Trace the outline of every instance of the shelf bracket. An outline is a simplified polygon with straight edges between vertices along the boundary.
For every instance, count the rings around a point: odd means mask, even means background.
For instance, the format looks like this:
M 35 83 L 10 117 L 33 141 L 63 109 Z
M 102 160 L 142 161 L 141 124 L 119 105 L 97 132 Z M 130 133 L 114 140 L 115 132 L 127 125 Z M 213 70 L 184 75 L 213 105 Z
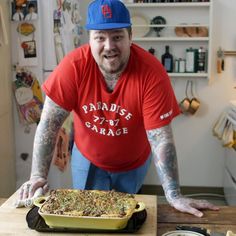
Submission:
M 223 50 L 220 46 L 217 52 L 217 73 L 222 73 L 220 72 L 224 71 L 225 67 L 225 62 L 224 57 L 227 56 L 236 56 L 236 51 L 228 50 Z
M 228 56 L 236 56 L 236 51 L 228 50 L 222 50 L 220 47 L 217 52 L 217 56 L 219 57 Z

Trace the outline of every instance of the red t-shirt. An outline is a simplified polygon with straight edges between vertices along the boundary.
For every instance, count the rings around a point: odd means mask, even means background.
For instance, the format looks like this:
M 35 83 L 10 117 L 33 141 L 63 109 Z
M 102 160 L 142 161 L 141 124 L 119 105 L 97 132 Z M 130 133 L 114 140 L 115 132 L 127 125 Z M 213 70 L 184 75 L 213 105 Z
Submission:
M 92 56 L 89 45 L 85 45 L 74 50 L 66 56 L 52 73 L 43 85 L 43 90 L 52 100 L 63 108 L 69 111 L 73 111 L 75 136 L 74 137 L 76 145 L 83 155 L 95 165 L 103 169 L 113 172 L 127 171 L 139 167 L 146 161 L 151 150 L 145 131 L 168 125 L 174 117 L 179 114 L 179 108 L 168 76 L 165 70 L 158 60 L 148 52 L 136 45 L 132 43 L 130 58 L 126 68 L 119 79 L 112 93 L 107 92 L 105 80 Z

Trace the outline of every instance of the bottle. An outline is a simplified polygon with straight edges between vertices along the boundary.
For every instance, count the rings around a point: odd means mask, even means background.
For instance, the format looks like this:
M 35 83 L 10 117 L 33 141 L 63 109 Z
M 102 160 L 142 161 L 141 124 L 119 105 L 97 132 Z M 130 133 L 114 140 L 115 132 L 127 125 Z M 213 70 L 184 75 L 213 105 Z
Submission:
M 153 55 L 155 54 L 155 49 L 151 47 L 152 48 L 147 49 L 149 50 L 147 51 Z
M 196 60 L 197 62 L 196 57 L 197 55 L 196 50 L 190 47 L 191 48 L 186 49 L 186 72 L 192 73 L 196 72 Z
M 164 66 L 167 72 L 173 72 L 173 58 L 172 53 L 171 55 L 169 51 L 169 47 L 167 44 L 165 47 L 165 52 L 162 56 L 161 58 L 163 66 Z
M 185 73 L 186 62 L 185 59 L 179 58 L 179 73 Z
M 197 66 L 197 72 L 205 72 L 206 70 L 206 50 L 202 47 L 201 46 L 198 50 Z
M 177 73 L 179 72 L 179 59 L 175 59 L 174 64 L 174 72 Z

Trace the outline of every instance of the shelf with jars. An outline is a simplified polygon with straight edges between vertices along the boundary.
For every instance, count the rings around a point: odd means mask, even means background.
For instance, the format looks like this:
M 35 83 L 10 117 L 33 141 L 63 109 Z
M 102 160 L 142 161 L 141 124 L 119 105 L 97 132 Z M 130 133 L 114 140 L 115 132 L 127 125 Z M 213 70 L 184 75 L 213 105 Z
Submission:
M 193 77 L 199 78 L 208 77 L 208 73 L 189 73 L 183 72 L 185 73 L 168 73 L 169 76 L 173 78 L 181 77 L 182 78 L 195 78 Z
M 165 52 L 166 45 L 168 46 L 173 58 L 173 67 L 171 72 L 169 72 L 170 77 L 183 77 L 210 78 L 211 70 L 211 56 L 212 52 L 211 48 L 212 34 L 212 0 L 202 2 L 198 1 L 174 2 L 176 1 L 169 2 L 145 1 L 133 2 L 129 1 L 123 1 L 129 9 L 131 14 L 133 37 L 133 41 L 148 51 L 151 47 L 154 55 L 161 61 L 162 56 Z M 204 71 L 198 70 L 197 66 L 190 74 L 188 70 L 179 72 L 174 66 L 176 61 L 186 60 L 186 65 L 189 59 L 187 55 L 187 49 L 193 48 L 195 53 L 193 57 L 196 61 L 193 61 L 194 65 L 197 65 L 203 54 L 204 57 Z
M 208 7 L 210 6 L 210 2 L 209 1 L 207 2 L 134 2 L 124 1 L 127 7 L 133 8 L 134 7 L 146 7 L 144 8 L 153 7 L 187 7 Z
M 190 37 L 192 38 L 186 37 L 181 37 L 183 38 L 175 37 L 133 37 L 133 41 L 138 41 L 136 42 L 141 41 L 181 41 L 179 42 L 184 41 L 204 41 L 202 42 L 207 41 L 205 42 L 209 41 L 209 37 L 200 37 L 202 38 L 196 37 Z

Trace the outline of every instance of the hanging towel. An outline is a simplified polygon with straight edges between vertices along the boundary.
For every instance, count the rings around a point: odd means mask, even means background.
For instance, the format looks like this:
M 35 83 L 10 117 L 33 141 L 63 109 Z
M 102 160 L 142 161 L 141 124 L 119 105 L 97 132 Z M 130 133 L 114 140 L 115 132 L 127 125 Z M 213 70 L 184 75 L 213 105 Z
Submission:
M 234 136 L 233 125 L 228 119 L 227 124 L 224 130 L 224 132 L 222 138 L 222 143 L 224 147 L 229 147 L 231 148 L 234 144 Z
M 33 197 L 32 198 L 28 198 L 24 200 L 18 200 L 18 199 L 14 202 L 14 206 L 17 208 L 25 207 L 29 207 L 29 208 L 33 206 L 34 204 L 34 200 L 43 195 L 43 190 L 42 188 L 38 188 L 35 193 Z
M 220 140 L 222 137 L 224 132 L 225 126 L 226 128 L 227 118 L 227 113 L 225 112 L 223 112 L 217 120 L 213 128 L 213 135 L 218 137 Z
M 215 123 L 213 127 L 213 135 L 217 137 L 217 138 L 221 140 L 223 146 L 226 147 L 233 148 L 231 147 L 236 147 L 236 107 L 232 105 L 225 110 L 225 111 L 221 113 L 219 117 Z

